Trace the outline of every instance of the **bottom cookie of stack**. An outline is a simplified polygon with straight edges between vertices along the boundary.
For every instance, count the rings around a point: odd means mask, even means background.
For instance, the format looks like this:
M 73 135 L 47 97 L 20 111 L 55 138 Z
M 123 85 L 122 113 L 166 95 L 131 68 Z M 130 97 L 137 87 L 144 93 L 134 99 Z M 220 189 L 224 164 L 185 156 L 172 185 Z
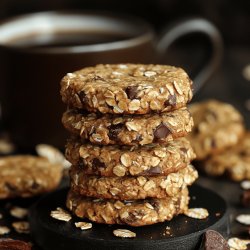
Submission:
M 140 226 L 148 225 L 171 220 L 175 216 L 183 213 L 188 209 L 189 197 L 187 188 L 183 188 L 176 196 L 159 199 L 153 198 L 141 200 L 123 200 L 125 201 L 110 199 L 100 199 L 81 196 L 77 193 L 70 190 L 68 195 L 66 204 L 69 210 L 73 212 L 77 216 L 81 218 L 86 218 L 96 223 L 115 224 L 124 224 L 137 227 Z

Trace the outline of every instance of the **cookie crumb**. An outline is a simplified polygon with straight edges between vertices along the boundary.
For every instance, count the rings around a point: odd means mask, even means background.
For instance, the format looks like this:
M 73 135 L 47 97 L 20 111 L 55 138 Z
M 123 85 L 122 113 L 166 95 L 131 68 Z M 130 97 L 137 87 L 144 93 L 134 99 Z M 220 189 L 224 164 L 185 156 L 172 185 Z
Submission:
M 72 216 L 65 210 L 59 207 L 58 206 L 56 210 L 51 211 L 50 216 L 55 219 L 68 222 L 69 221 L 72 219 Z
M 30 232 L 29 223 L 26 221 L 17 221 L 19 222 L 14 222 L 12 223 L 12 227 L 14 228 L 16 232 L 21 233 L 29 234 Z
M 10 229 L 8 227 L 4 226 L 0 226 L 0 235 L 4 235 L 10 233 Z
M 136 233 L 133 232 L 129 230 L 125 229 L 117 229 L 113 231 L 113 233 L 116 237 L 127 238 L 132 238 L 136 237 Z
M 15 206 L 16 207 L 13 207 L 10 211 L 11 216 L 16 217 L 14 218 L 22 219 L 26 217 L 28 213 L 28 210 L 27 209 Z
M 208 210 L 204 208 L 190 208 L 184 212 L 185 215 L 192 218 L 197 219 L 206 219 L 209 215 Z
M 242 215 L 238 215 L 236 218 L 236 222 L 237 221 L 242 224 L 247 225 L 249 226 L 250 224 L 250 214 L 240 214 Z
M 237 250 L 246 250 L 248 248 L 247 245 L 250 244 L 250 240 L 246 240 L 237 238 L 238 237 L 234 237 L 229 239 L 228 240 L 228 244 L 230 248 Z
M 84 222 L 76 222 L 75 225 L 76 227 L 82 229 L 80 230 L 85 230 L 93 228 L 92 227 L 92 223 Z

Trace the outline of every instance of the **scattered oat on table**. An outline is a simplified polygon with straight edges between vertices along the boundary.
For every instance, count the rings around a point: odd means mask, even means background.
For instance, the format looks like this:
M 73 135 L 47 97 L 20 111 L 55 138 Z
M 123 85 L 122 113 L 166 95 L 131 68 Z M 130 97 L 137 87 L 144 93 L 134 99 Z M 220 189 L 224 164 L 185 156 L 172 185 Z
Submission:
M 68 222 L 69 221 L 72 219 L 72 215 L 71 217 L 70 213 L 63 209 L 59 207 L 58 206 L 56 210 L 51 211 L 50 216 L 55 219 Z
M 240 238 L 235 237 L 233 238 L 228 239 L 228 244 L 230 247 L 231 248 L 237 250 L 243 250 L 247 249 L 247 245 L 250 244 L 250 240 L 238 239 Z
M 24 208 L 15 206 L 16 207 L 11 208 L 10 213 L 13 217 L 20 219 L 22 219 L 26 217 L 28 213 L 28 210 Z
M 17 222 L 13 222 L 12 225 L 16 232 L 20 233 L 24 233 L 26 234 L 30 233 L 30 229 L 29 224 L 27 221 L 19 221 Z
M 0 235 L 4 235 L 9 233 L 10 231 L 10 229 L 8 227 L 4 226 L 0 226 Z
M 85 230 L 93 228 L 92 227 L 92 223 L 84 222 L 76 222 L 75 225 L 76 227 L 82 229 L 80 230 Z
M 136 237 L 136 233 L 133 232 L 129 230 L 125 229 L 117 229 L 113 231 L 113 234 L 117 237 L 127 238 L 131 238 Z
M 245 190 L 246 190 L 250 189 L 250 180 L 244 180 L 246 181 L 242 181 L 241 184 L 241 188 Z
M 204 208 L 189 208 L 188 210 L 184 212 L 185 215 L 192 218 L 197 219 L 206 219 L 209 215 L 208 210 Z
M 241 214 L 240 216 L 239 214 L 236 218 L 236 222 L 237 221 L 242 224 L 250 226 L 250 214 Z

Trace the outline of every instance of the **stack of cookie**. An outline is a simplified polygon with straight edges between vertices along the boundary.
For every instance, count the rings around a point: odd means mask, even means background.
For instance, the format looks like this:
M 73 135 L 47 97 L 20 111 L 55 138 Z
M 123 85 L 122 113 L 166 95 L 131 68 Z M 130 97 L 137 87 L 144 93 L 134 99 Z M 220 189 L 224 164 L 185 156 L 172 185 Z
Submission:
M 61 82 L 61 92 L 62 98 L 69 108 L 64 114 L 62 120 L 65 128 L 71 132 L 72 136 L 66 147 L 66 157 L 72 164 L 70 173 L 71 179 L 71 187 L 67 200 L 67 207 L 79 217 L 87 218 L 94 222 L 110 224 L 127 224 L 133 226 L 141 226 L 169 220 L 175 215 L 182 213 L 187 209 L 189 199 L 187 186 L 192 184 L 197 177 L 197 171 L 189 164 L 195 155 L 189 143 L 184 137 L 192 129 L 193 123 L 192 117 L 186 107 L 186 103 L 192 98 L 192 82 L 182 69 L 170 66 L 156 65 L 121 64 L 119 65 L 100 65 L 83 69 L 66 75 Z

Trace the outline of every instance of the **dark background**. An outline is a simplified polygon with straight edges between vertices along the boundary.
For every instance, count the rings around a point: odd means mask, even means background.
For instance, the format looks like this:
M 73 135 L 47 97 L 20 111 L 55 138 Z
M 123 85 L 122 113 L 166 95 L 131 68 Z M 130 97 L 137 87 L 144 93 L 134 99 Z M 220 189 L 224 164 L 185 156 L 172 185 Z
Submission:
M 227 0 L 217 0 L 205 1 L 195 0 L 191 1 L 171 0 L 146 0 L 142 1 L 128 0 L 31 0 L 0 0 L 0 20 L 21 14 L 38 11 L 66 9 L 83 10 L 108 10 L 117 13 L 129 13 L 143 18 L 152 24 L 158 33 L 163 30 L 165 26 L 177 20 L 189 17 L 203 17 L 213 22 L 220 31 L 223 37 L 225 46 L 223 61 L 217 72 L 207 83 L 205 87 L 195 96 L 194 101 L 200 100 L 206 98 L 215 98 L 230 102 L 240 109 L 244 115 L 249 127 L 250 125 L 249 113 L 250 107 L 250 81 L 243 77 L 242 72 L 243 68 L 250 63 L 250 1 L 244 0 L 231 1 Z M 189 71 L 189 67 L 195 71 L 195 66 L 200 65 L 201 58 L 195 56 L 201 53 L 193 53 L 194 46 L 199 52 L 195 42 L 203 37 L 191 37 L 183 43 L 179 42 L 182 47 L 191 46 L 186 53 L 179 52 L 174 49 L 168 55 L 165 61 L 175 65 L 183 66 L 192 75 Z M 203 52 L 203 59 L 207 56 Z
M 250 44 L 250 31 L 249 27 L 250 21 L 250 1 L 244 0 L 231 1 L 229 0 L 210 0 L 212 1 L 188 0 L 184 1 L 180 0 L 146 0 L 142 1 L 128 0 L 63 0 L 0 0 L 0 19 L 31 12 L 39 11 L 65 9 L 98 10 L 111 10 L 115 12 L 120 12 L 133 14 L 142 17 L 152 23 L 157 30 L 161 29 L 167 23 L 174 20 L 191 16 L 201 16 L 211 21 L 220 29 L 223 34 L 226 45 L 239 44 Z

